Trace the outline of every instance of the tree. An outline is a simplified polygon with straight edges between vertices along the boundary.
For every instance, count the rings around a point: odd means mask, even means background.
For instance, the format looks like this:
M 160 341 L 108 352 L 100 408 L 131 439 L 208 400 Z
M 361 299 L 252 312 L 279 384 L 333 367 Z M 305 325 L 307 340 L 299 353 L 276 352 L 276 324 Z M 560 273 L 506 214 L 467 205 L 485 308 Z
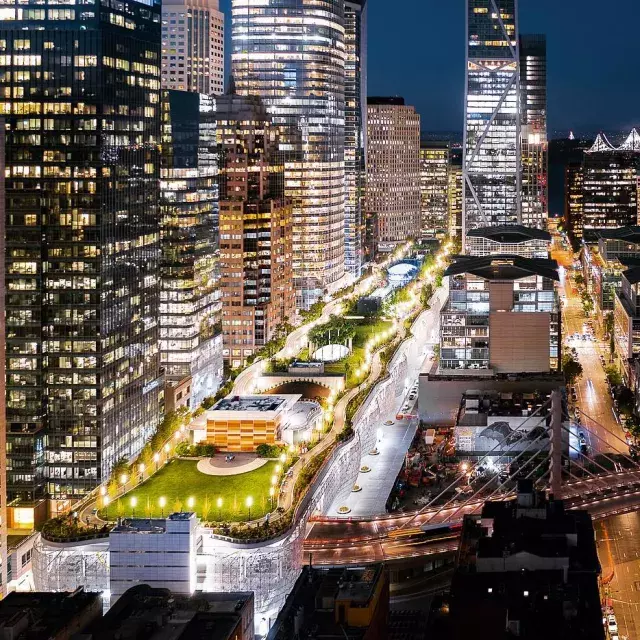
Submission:
M 581 364 L 573 354 L 569 352 L 565 352 L 562 358 L 562 369 L 566 380 L 568 384 L 572 384 L 582 376 L 583 368 Z
M 605 368 L 605 374 L 611 386 L 618 386 L 622 384 L 622 377 L 616 366 L 610 365 Z
M 576 284 L 582 286 L 585 284 L 585 280 L 583 275 L 579 273 L 575 275 L 575 280 Z

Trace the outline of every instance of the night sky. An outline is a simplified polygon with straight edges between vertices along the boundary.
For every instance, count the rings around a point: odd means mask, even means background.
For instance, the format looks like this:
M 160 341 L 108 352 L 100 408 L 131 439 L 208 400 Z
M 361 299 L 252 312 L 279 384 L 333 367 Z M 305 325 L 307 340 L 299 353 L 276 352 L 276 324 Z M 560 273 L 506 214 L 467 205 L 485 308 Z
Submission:
M 548 102 L 550 130 L 590 131 L 595 129 L 618 130 L 640 125 L 640 40 L 638 33 L 640 22 L 640 3 L 636 0 L 520 0 L 520 32 L 525 33 L 543 33 L 547 35 L 548 51 Z M 464 0 L 369 0 L 368 95 L 401 95 L 421 113 L 423 131 L 456 131 L 462 129 L 463 109 L 465 37 L 464 30 Z M 227 35 L 230 31 L 230 0 L 220 0 L 220 6 L 227 16 Z

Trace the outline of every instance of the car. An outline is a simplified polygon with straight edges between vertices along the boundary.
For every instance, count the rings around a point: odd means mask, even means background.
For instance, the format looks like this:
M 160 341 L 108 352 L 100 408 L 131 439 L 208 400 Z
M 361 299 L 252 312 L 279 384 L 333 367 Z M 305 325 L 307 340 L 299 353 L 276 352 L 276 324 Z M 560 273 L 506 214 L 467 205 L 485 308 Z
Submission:
M 388 426 L 393 425 L 394 423 L 394 421 L 392 420 L 386 420 L 384 424 Z
M 618 630 L 616 618 L 614 614 L 609 614 L 608 617 L 608 629 L 610 634 L 617 634 Z

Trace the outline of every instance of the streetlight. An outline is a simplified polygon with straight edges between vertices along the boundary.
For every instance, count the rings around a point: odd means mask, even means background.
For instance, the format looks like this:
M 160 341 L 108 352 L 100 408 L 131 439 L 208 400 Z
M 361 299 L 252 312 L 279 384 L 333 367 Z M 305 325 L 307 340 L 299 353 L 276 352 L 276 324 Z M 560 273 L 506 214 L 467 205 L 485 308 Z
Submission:
M 103 501 L 103 508 L 105 508 L 109 505 L 110 499 L 108 495 L 104 495 L 102 499 Z
M 162 495 L 159 499 L 159 504 L 161 508 L 162 517 L 164 517 L 164 508 L 166 504 L 166 498 L 163 496 Z
M 280 464 L 277 464 L 275 468 L 275 473 L 278 474 L 282 471 L 282 468 Z
M 286 454 L 284 453 L 283 452 L 280 456 L 280 461 L 284 466 L 284 464 L 286 461 Z
M 250 496 L 249 495 L 246 499 L 246 505 L 248 509 L 248 519 L 251 520 L 251 507 L 253 503 L 253 498 Z
M 107 491 L 106 487 L 104 485 L 100 487 L 100 495 L 102 496 L 106 495 L 106 491 Z
M 141 476 L 144 474 L 145 469 L 145 465 L 142 463 L 140 463 L 139 466 L 139 472 Z
M 137 504 L 137 498 L 134 496 L 132 496 L 130 500 L 130 502 L 132 509 L 132 517 L 136 518 L 135 517 L 135 508 Z
M 156 472 L 158 468 L 158 462 L 159 464 L 160 457 L 159 453 L 155 453 L 153 457 L 153 459 L 156 465 Z
M 222 497 L 218 497 L 217 501 L 217 505 L 219 512 L 219 519 L 221 522 L 222 518 L 221 515 L 221 511 L 223 503 L 223 501 Z
M 189 497 L 187 501 L 187 505 L 190 510 L 192 510 L 194 506 L 195 502 L 195 501 L 194 497 Z
M 128 479 L 127 475 L 123 473 L 120 477 L 120 481 L 123 486 L 127 484 L 126 483 Z
M 167 442 L 164 447 L 164 451 L 168 454 L 170 450 L 170 446 Z
M 273 511 L 273 503 L 275 492 L 275 487 L 271 486 L 269 490 L 269 494 L 271 502 L 271 508 Z

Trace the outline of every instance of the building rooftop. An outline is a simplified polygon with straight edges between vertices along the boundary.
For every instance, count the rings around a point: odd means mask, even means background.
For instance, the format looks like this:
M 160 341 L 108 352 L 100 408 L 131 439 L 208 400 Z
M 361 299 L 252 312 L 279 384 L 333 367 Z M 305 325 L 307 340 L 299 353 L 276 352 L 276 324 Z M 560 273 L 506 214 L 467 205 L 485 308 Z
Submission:
M 628 226 L 611 229 L 595 229 L 591 231 L 598 239 L 613 240 L 621 240 L 636 244 L 640 244 L 640 226 L 634 225 L 632 226 Z
M 0 603 L 0 624 L 4 638 L 20 638 L 20 640 L 46 640 L 57 637 L 70 637 L 63 633 L 74 627 L 74 618 L 84 623 L 77 626 L 79 631 L 94 620 L 102 617 L 102 599 L 100 593 L 89 593 L 80 589 L 71 593 L 11 592 Z
M 267 395 L 257 395 L 239 396 L 228 396 L 218 401 L 209 411 L 234 411 L 241 412 L 245 411 L 260 412 L 273 412 L 281 409 L 286 402 L 288 398 L 283 396 Z
M 381 96 L 372 96 L 367 98 L 367 105 L 392 105 L 401 106 L 405 104 L 404 98 L 399 96 L 391 96 L 387 97 Z
M 120 519 L 117 525 L 111 531 L 111 533 L 139 533 L 158 534 L 167 532 L 167 522 L 184 522 L 188 521 L 195 516 L 195 512 L 175 512 L 170 514 L 165 518 L 128 518 Z
M 163 588 L 155 588 L 145 584 L 141 584 L 129 589 L 121 596 L 92 633 L 94 640 L 111 640 L 115 638 L 125 638 L 129 640 L 198 640 L 227 640 L 236 636 L 231 634 L 235 630 L 246 606 L 251 608 L 247 615 L 253 616 L 253 594 L 249 592 L 207 593 L 198 593 L 192 596 L 181 596 Z
M 513 244 L 536 240 L 551 242 L 551 235 L 546 231 L 521 225 L 499 225 L 491 227 L 485 227 L 473 229 L 467 233 L 467 237 L 474 237 L 485 238 L 496 242 Z
M 491 256 L 474 257 L 468 256 L 457 256 L 455 262 L 450 265 L 445 272 L 444 276 L 454 276 L 469 273 L 488 280 L 516 280 L 533 275 L 537 275 L 559 281 L 558 266 L 555 260 L 539 258 L 530 258 L 514 255 L 499 254 Z

